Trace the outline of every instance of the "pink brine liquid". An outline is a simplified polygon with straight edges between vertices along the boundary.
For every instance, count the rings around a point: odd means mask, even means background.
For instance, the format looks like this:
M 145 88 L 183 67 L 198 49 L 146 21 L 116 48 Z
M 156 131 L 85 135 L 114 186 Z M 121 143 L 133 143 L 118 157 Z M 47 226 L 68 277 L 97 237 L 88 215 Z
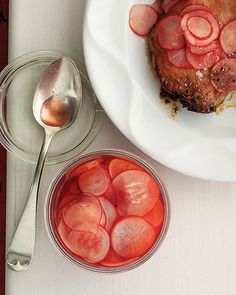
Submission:
M 53 214 L 55 221 L 57 234 L 58 238 L 66 251 L 75 258 L 85 263 L 93 265 L 97 267 L 109 267 L 113 268 L 127 265 L 135 261 L 147 253 L 153 246 L 159 237 L 163 224 L 165 211 L 161 192 L 156 182 L 150 174 L 140 166 L 128 160 L 114 156 L 99 156 L 96 158 L 86 162 L 69 171 L 57 185 L 54 195 L 58 200 L 55 212 Z

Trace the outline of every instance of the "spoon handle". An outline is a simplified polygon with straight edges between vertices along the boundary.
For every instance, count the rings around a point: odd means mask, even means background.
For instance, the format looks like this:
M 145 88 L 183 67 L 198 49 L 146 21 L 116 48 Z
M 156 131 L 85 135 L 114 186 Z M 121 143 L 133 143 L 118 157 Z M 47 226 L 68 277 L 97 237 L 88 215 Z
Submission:
M 21 216 L 20 220 L 18 224 L 8 251 L 7 260 L 7 264 L 9 268 L 15 271 L 21 271 L 26 270 L 29 266 L 31 262 L 34 250 L 35 241 L 37 201 L 38 197 L 39 185 L 46 156 L 53 134 L 49 134 L 45 133 L 44 139 L 39 156 L 36 168 L 29 192 L 25 207 Z

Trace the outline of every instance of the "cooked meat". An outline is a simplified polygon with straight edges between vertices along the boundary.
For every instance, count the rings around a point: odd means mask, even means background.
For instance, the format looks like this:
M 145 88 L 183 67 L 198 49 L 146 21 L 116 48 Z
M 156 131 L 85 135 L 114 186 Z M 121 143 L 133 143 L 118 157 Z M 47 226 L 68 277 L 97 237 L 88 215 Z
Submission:
M 195 112 L 208 113 L 215 111 L 218 106 L 222 103 L 227 95 L 227 93 L 221 93 L 216 91 L 211 82 L 210 76 L 211 70 L 209 69 L 200 70 L 192 69 L 179 69 L 177 68 L 169 62 L 166 50 L 161 48 L 157 41 L 157 31 L 156 29 L 157 23 L 152 30 L 148 38 L 148 46 L 150 51 L 152 63 L 154 69 L 161 82 L 162 91 L 161 89 L 162 97 L 166 94 L 168 98 L 179 99 L 183 104 L 186 107 L 190 110 Z M 236 19 L 236 0 L 182 0 L 167 14 L 176 14 L 180 15 L 184 7 L 189 4 L 202 4 L 208 6 L 218 18 L 221 28 L 231 20 Z M 152 45 L 155 40 L 155 47 Z

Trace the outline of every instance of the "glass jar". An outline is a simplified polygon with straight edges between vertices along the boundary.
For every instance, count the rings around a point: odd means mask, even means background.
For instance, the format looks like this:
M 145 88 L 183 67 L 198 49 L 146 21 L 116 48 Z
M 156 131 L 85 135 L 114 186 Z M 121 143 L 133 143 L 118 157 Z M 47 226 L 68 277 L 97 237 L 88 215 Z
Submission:
M 166 235 L 168 228 L 170 217 L 170 207 L 168 194 L 165 187 L 154 169 L 144 161 L 138 157 L 130 153 L 124 151 L 111 149 L 109 150 L 104 150 L 94 151 L 75 158 L 54 178 L 49 188 L 45 202 L 45 221 L 47 232 L 52 243 L 61 254 L 75 265 L 94 272 L 103 273 L 118 273 L 131 270 L 139 266 L 149 259 L 155 253 L 162 243 Z M 57 231 L 56 220 L 56 215 L 59 198 L 58 194 L 55 193 L 58 185 L 66 176 L 69 173 L 76 167 L 88 161 L 103 157 L 105 156 L 113 156 L 130 161 L 144 169 L 155 181 L 160 189 L 164 207 L 164 219 L 160 234 L 151 249 L 141 257 L 129 264 L 124 266 L 114 267 L 109 267 L 93 265 L 80 260 L 70 253 L 63 244 L 60 239 Z

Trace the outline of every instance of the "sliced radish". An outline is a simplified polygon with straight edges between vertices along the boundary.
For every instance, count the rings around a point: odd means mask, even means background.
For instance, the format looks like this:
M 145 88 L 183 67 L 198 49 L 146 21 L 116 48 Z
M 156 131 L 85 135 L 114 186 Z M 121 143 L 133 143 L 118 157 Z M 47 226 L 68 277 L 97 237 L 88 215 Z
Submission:
M 148 214 L 143 217 L 148 221 L 155 227 L 159 226 L 163 221 L 164 217 L 164 207 L 162 202 L 159 198 L 155 206 Z
M 81 257 L 87 261 L 94 263 L 96 263 L 104 259 L 108 252 L 110 245 L 110 239 L 108 234 L 104 228 L 100 226 L 99 226 L 98 230 L 95 234 L 90 232 L 84 232 L 72 230 L 68 236 L 67 241 L 68 248 L 75 254 Z
M 101 204 L 104 211 L 106 217 L 106 221 L 105 228 L 108 232 L 110 231 L 117 216 L 117 213 L 115 208 L 112 204 L 111 202 L 104 198 L 100 197 L 99 200 Z
M 83 173 L 89 170 L 98 166 L 103 162 L 103 158 L 102 157 L 95 160 L 93 160 L 83 163 L 85 164 L 82 164 L 73 170 L 69 175 L 71 177 L 77 177 Z
M 106 220 L 106 216 L 104 212 L 104 210 L 102 210 L 102 214 L 100 222 L 100 225 L 103 227 L 105 227 L 107 221 Z
M 181 0 L 163 0 L 162 5 L 162 7 L 165 12 L 166 13 L 167 13 Z
M 139 166 L 127 160 L 117 158 L 112 160 L 109 165 L 109 173 L 112 178 L 114 178 L 119 174 L 127 170 L 142 170 Z
M 226 58 L 226 59 L 219 61 L 213 68 L 211 72 L 211 81 L 216 90 L 223 93 L 234 91 L 236 90 L 236 59 L 230 58 Z
M 65 194 L 70 193 L 76 195 L 76 194 L 80 194 L 79 186 L 78 185 L 78 181 L 77 177 L 72 177 L 68 179 L 65 183 L 62 190 L 62 195 Z
M 102 215 L 102 209 L 99 200 L 95 197 L 91 195 L 81 195 L 81 197 L 80 201 L 74 202 L 65 207 L 63 211 L 63 217 L 65 222 L 70 228 L 74 230 L 85 231 L 90 231 L 95 232 L 99 226 Z
M 208 6 L 197 4 L 191 4 L 189 5 L 188 5 L 183 9 L 182 14 L 183 15 L 192 11 L 201 10 L 205 10 L 211 13 L 213 12 L 207 7 Z
M 80 175 L 78 179 L 79 186 L 82 192 L 87 193 L 89 193 L 96 196 L 104 194 L 107 190 L 109 186 L 109 180 L 106 172 L 101 166 L 97 166 L 93 168 L 88 170 Z
M 156 0 L 155 2 L 150 5 L 150 6 L 156 10 L 158 14 L 161 14 L 163 12 L 162 5 L 161 1 L 163 0 Z
M 142 216 L 148 213 L 155 205 L 157 201 L 158 197 L 161 197 L 161 193 L 159 188 L 156 183 L 151 176 L 144 172 L 140 171 L 133 170 L 129 170 L 121 173 L 113 180 L 113 185 L 117 198 L 117 205 L 119 214 L 123 216 L 132 215 L 137 215 Z
M 125 259 L 117 254 L 111 249 L 110 249 L 107 255 L 104 260 L 100 261 L 100 264 L 104 266 L 111 267 L 118 267 L 130 264 L 131 263 L 138 259 L 138 257 L 129 259 Z
M 202 55 L 193 54 L 188 47 L 186 50 L 186 55 L 187 59 L 192 66 L 196 69 L 206 69 L 210 68 L 220 60 L 220 57 L 221 51 L 219 51 L 215 50 L 206 54 Z
M 197 38 L 202 39 L 206 39 L 210 37 L 213 31 L 211 25 L 208 20 L 202 17 L 198 17 L 198 16 L 196 17 L 192 17 L 188 19 L 187 23 L 187 27 L 190 32 Z
M 129 23 L 130 27 L 134 33 L 140 36 L 146 36 L 150 31 L 152 27 L 156 22 L 158 18 L 158 14 L 156 10 L 151 6 L 143 4 L 136 4 L 138 5 L 133 5 L 130 10 L 129 17 Z
M 189 48 L 191 52 L 195 54 L 202 55 L 210 52 L 220 47 L 220 44 L 218 40 L 213 41 L 210 45 L 203 47 L 196 47 L 190 44 L 189 43 Z
M 231 57 L 236 57 L 236 20 L 234 20 L 225 25 L 221 32 L 220 38 L 220 42 L 223 49 L 226 54 Z
M 69 234 L 71 231 L 71 229 L 67 226 L 62 218 L 61 218 L 58 224 L 57 230 L 60 237 L 63 243 L 68 247 L 68 238 Z
M 200 47 L 207 46 L 213 41 L 219 37 L 220 31 L 219 23 L 218 22 L 214 15 L 209 12 L 205 10 L 195 10 L 197 11 L 192 11 L 184 15 L 184 16 L 181 22 L 181 26 L 184 32 L 185 37 L 188 42 L 194 46 L 198 46 Z M 210 37 L 206 39 L 200 39 L 195 37 L 189 30 L 187 25 L 188 21 L 188 20 L 193 17 L 201 17 L 206 19 L 211 25 L 212 29 L 212 33 Z
M 116 196 L 113 188 L 112 185 L 109 185 L 109 187 L 107 191 L 103 194 L 100 196 L 98 197 L 102 197 L 108 200 L 109 200 L 115 207 L 117 203 L 116 198 Z
M 60 211 L 66 206 L 74 201 L 79 201 L 80 199 L 81 198 L 77 195 L 70 194 L 63 196 L 60 201 L 58 205 L 58 212 Z
M 115 252 L 119 255 L 125 258 L 131 258 L 138 257 L 144 254 L 152 247 L 154 243 L 156 238 L 156 234 L 154 229 L 151 224 L 141 217 L 135 217 L 127 217 L 118 222 L 113 228 L 111 235 L 111 240 L 112 246 Z
M 188 61 L 186 57 L 186 52 L 185 48 L 182 48 L 182 49 L 171 51 L 167 51 L 168 57 L 169 60 L 171 64 L 178 68 L 184 69 L 188 69 L 192 68 L 192 66 Z
M 182 30 L 180 25 L 181 23 L 181 17 L 177 15 L 171 15 L 162 19 L 159 23 L 157 27 L 158 40 L 162 48 L 169 50 L 177 50 L 183 48 L 185 45 L 185 41 Z

